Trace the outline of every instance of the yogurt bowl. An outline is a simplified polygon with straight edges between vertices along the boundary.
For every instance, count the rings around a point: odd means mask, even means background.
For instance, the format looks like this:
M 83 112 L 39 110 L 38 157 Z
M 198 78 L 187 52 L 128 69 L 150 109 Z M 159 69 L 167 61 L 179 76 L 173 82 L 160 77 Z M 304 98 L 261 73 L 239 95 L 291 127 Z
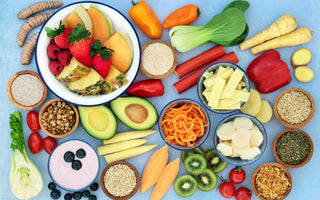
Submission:
M 99 172 L 99 167 L 100 165 L 98 156 L 95 150 L 87 143 L 83 141 L 79 140 L 69 140 L 62 143 L 55 148 L 51 154 L 48 161 L 48 168 L 49 174 L 54 183 L 61 188 L 68 191 L 77 191 L 82 190 L 90 186 L 95 180 Z

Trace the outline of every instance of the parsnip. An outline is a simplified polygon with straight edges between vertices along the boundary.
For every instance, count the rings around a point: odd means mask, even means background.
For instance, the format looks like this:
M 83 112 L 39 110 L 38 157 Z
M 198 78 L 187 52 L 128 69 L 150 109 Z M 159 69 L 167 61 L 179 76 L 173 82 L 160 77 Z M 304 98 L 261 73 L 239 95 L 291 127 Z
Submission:
M 117 143 L 101 146 L 97 147 L 97 150 L 99 155 L 103 155 L 117 152 L 129 149 L 135 147 L 145 144 L 145 143 L 149 141 L 146 139 L 132 139 L 134 140 L 130 140 Z
M 274 49 L 282 47 L 295 46 L 297 45 L 306 43 L 311 40 L 313 32 L 308 28 L 306 27 L 301 27 L 289 33 L 263 43 L 252 48 L 251 49 L 251 53 L 255 55 L 256 54 L 260 53 L 267 50 Z
M 309 64 L 312 58 L 312 54 L 310 50 L 306 48 L 302 48 L 298 49 L 292 54 L 291 59 L 291 64 L 293 68 L 295 68 L 299 66 L 305 66 Z
M 129 140 L 134 139 L 145 137 L 152 134 L 156 132 L 156 130 L 148 129 L 150 130 L 129 131 L 120 133 L 118 133 L 113 137 L 112 138 L 107 140 L 103 140 L 103 144 L 110 144 L 125 141 Z
M 278 19 L 277 20 L 267 28 L 254 36 L 251 38 L 246 40 L 240 44 L 240 47 L 242 51 L 262 43 L 266 41 L 280 36 L 288 33 L 294 30 L 297 26 L 296 19 L 291 16 L 292 15 L 286 14 Z
M 151 150 L 157 146 L 157 144 L 153 145 L 145 145 L 137 147 L 122 151 L 106 155 L 104 157 L 107 163 L 109 164 L 116 161 L 124 160 L 129 158 L 134 157 L 147 152 Z
M 298 81 L 303 82 L 309 82 L 313 79 L 314 75 L 314 73 L 312 69 L 306 66 L 300 66 L 295 69 L 295 76 Z

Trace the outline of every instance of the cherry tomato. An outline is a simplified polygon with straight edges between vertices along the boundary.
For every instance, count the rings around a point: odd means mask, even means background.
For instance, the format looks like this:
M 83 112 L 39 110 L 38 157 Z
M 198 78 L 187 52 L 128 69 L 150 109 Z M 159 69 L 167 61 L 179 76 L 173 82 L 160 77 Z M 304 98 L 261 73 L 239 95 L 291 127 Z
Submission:
M 49 154 L 51 154 L 51 153 L 53 150 L 57 145 L 57 143 L 55 139 L 51 137 L 47 136 L 49 137 L 44 138 L 42 144 L 45 151 Z
M 239 166 L 238 166 L 234 168 L 230 171 L 229 176 L 230 181 L 235 184 L 239 184 L 243 182 L 245 180 L 246 176 L 246 174 L 244 170 Z
M 31 133 L 28 139 L 28 144 L 30 151 L 34 154 L 39 153 L 42 149 L 42 139 L 39 133 L 35 132 L 34 132 L 32 133 Z
M 229 182 L 226 182 L 226 180 L 222 180 L 222 184 L 219 187 L 219 193 L 225 198 L 230 198 L 234 196 L 235 194 L 235 185 L 234 187 L 233 183 Z
M 238 200 L 251 200 L 252 192 L 252 191 L 245 187 L 240 187 L 235 193 L 235 199 Z
M 40 130 L 39 117 L 37 112 L 35 111 L 30 111 L 29 113 L 28 111 L 27 117 L 27 121 L 28 127 L 29 127 L 31 131 L 36 131 Z

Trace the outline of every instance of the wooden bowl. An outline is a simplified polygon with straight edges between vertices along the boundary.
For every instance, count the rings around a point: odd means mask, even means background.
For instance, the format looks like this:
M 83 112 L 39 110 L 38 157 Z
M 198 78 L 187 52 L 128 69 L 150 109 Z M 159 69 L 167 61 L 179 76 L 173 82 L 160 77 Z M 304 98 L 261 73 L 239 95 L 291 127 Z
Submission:
M 292 188 L 292 179 L 291 175 L 287 169 L 285 167 L 278 163 L 272 162 L 267 162 L 269 163 L 265 163 L 256 168 L 251 177 L 251 186 L 254 193 L 259 199 L 263 200 L 267 200 L 268 199 L 260 195 L 256 187 L 255 183 L 255 179 L 260 170 L 264 167 L 277 167 L 283 170 L 288 178 L 288 180 L 290 184 L 290 188 L 284 193 L 282 198 L 280 199 L 283 199 L 288 196 Z
M 112 163 L 107 165 L 107 166 L 103 171 L 101 175 L 100 182 L 100 184 L 104 193 L 110 198 L 116 200 L 124 200 L 129 199 L 133 196 L 135 195 L 139 188 L 140 184 L 140 177 L 138 172 L 136 168 L 131 164 L 127 162 L 123 161 L 117 161 Z M 105 188 L 104 183 L 104 177 L 108 169 L 113 166 L 118 164 L 127 165 L 129 168 L 133 170 L 136 177 L 136 185 L 134 189 L 129 195 L 122 197 L 116 197 L 114 196 Z
M 177 55 L 175 50 L 168 42 L 161 40 L 151 40 L 142 46 L 141 54 L 141 58 L 140 69 L 147 77 L 154 79 L 162 79 L 167 77 L 173 73 L 176 67 L 177 63 Z M 150 73 L 144 68 L 143 63 L 143 55 L 144 51 L 148 45 L 156 43 L 161 43 L 166 45 L 172 50 L 174 58 L 173 63 L 169 71 L 168 71 L 164 74 L 159 75 L 155 75 Z
M 291 128 L 290 129 L 286 129 L 277 134 L 273 141 L 272 145 L 272 149 L 273 155 L 277 162 L 278 162 L 282 165 L 289 168 L 298 168 L 303 166 L 309 162 L 313 154 L 314 148 L 312 140 L 309 135 L 305 132 L 299 129 L 295 129 Z M 298 164 L 294 165 L 290 164 L 288 164 L 284 162 L 279 158 L 277 153 L 276 152 L 276 145 L 278 141 L 281 136 L 288 132 L 292 132 L 293 131 L 298 132 L 304 135 L 308 139 L 310 146 L 311 147 L 310 152 L 307 158 L 303 161 Z
M 39 114 L 39 120 L 41 129 L 49 136 L 53 137 L 54 138 L 60 138 L 65 137 L 71 134 L 77 127 L 79 123 L 79 114 L 77 108 L 72 104 L 66 102 L 58 98 L 57 99 L 53 99 L 45 103 L 41 108 Z M 42 117 L 44 113 L 50 105 L 54 102 L 58 102 L 59 101 L 64 102 L 70 106 L 74 112 L 75 118 L 75 122 L 72 128 L 69 132 L 62 134 L 54 134 L 46 129 L 43 125 L 42 122 Z
M 312 97 L 309 93 L 302 89 L 298 88 L 289 88 L 280 93 L 275 100 L 273 108 L 274 114 L 278 121 L 283 125 L 290 128 L 298 128 L 303 126 L 307 124 L 313 117 L 315 110 L 315 105 L 314 101 Z M 303 121 L 303 122 L 296 124 L 292 124 L 282 119 L 278 112 L 277 106 L 279 102 L 279 99 L 286 93 L 291 91 L 298 91 L 302 93 L 307 96 L 310 101 L 312 110 L 308 118 Z
M 25 70 L 18 72 L 11 77 L 8 82 L 7 87 L 7 93 L 8 97 L 12 104 L 18 108 L 25 110 L 32 110 L 40 106 L 45 100 L 47 96 L 47 88 L 45 84 L 43 82 L 39 74 L 33 71 L 28 70 Z M 39 102 L 33 105 L 29 106 L 23 105 L 19 103 L 14 99 L 11 89 L 13 83 L 16 78 L 21 75 L 25 75 L 23 74 L 29 74 L 34 76 L 38 78 L 42 84 L 43 88 L 43 95 Z M 32 93 L 32 91 L 29 92 Z

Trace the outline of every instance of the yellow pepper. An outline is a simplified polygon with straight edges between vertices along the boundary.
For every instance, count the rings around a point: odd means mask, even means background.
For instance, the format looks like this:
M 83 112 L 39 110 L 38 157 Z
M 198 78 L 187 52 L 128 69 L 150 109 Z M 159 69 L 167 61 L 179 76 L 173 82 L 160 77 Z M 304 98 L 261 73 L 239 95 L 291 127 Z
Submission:
M 161 37 L 162 31 L 162 27 L 160 22 L 157 16 L 156 15 L 147 3 L 146 1 L 142 0 L 137 3 L 132 2 L 134 6 L 129 10 L 129 15 L 131 18 L 140 29 L 149 37 L 153 39 L 158 39 Z

